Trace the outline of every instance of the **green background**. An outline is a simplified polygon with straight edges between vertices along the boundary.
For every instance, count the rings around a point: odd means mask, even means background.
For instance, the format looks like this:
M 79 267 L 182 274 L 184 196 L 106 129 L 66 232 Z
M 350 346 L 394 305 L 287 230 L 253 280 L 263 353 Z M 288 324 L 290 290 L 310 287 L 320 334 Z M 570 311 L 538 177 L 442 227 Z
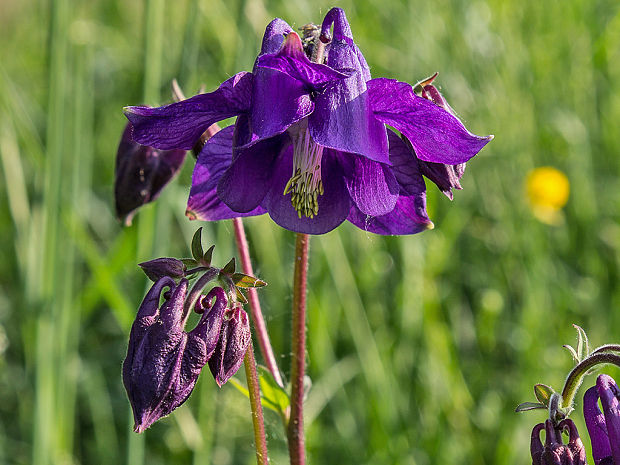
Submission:
M 341 2 L 373 74 L 413 83 L 437 71 L 442 92 L 472 132 L 496 137 L 470 164 L 452 203 L 428 182 L 430 214 L 437 228 L 409 237 L 378 237 L 347 224 L 311 242 L 308 336 L 308 372 L 314 383 L 306 405 L 309 464 L 529 464 L 529 433 L 545 412 L 513 413 L 517 403 L 534 400 L 532 386 L 541 381 L 559 389 L 573 362 L 561 344 L 575 344 L 574 322 L 586 328 L 594 345 L 620 340 L 620 128 L 620 6 L 616 0 L 490 0 L 382 1 L 360 0 Z M 113 216 L 113 160 L 125 121 L 120 108 L 132 104 L 161 104 L 171 101 L 169 82 L 176 76 L 188 96 L 205 84 L 208 91 L 239 70 L 251 70 L 265 26 L 275 16 L 297 27 L 321 20 L 333 3 L 263 0 L 32 1 L 0 0 L 0 374 L 0 464 L 251 464 L 254 460 L 248 400 L 228 384 L 219 390 L 207 371 L 187 404 L 140 436 L 131 432 L 130 410 L 119 375 L 129 328 L 148 283 L 135 264 L 157 256 L 189 256 L 187 244 L 198 225 L 183 217 L 192 170 L 189 162 L 156 204 L 142 210 L 130 228 L 122 228 Z M 273 344 L 284 372 L 288 373 L 293 235 L 263 217 L 246 220 L 257 275 L 270 284 L 260 292 Z M 524 195 L 524 179 L 531 168 L 550 164 L 567 173 L 572 191 L 561 226 L 549 226 L 535 220 Z M 217 244 L 214 263 L 223 265 L 235 254 L 231 223 L 204 225 L 205 244 Z M 267 411 L 267 428 L 272 464 L 287 464 L 286 447 L 278 416 Z M 588 447 L 583 420 L 577 422 Z

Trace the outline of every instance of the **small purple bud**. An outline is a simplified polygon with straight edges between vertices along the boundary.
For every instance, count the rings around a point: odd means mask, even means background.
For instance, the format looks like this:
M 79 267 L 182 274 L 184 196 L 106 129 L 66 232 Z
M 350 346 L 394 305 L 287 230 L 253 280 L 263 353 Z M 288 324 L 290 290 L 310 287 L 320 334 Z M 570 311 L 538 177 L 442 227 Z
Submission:
M 169 414 L 183 403 L 191 394 L 201 370 L 215 350 L 227 302 L 226 295 L 221 288 L 213 288 L 207 297 L 209 303 L 216 299 L 209 311 L 204 313 L 196 327 L 189 334 L 184 331 L 184 317 L 183 310 L 189 282 L 183 278 L 177 286 L 173 279 L 167 276 L 159 279 L 151 288 L 142 302 L 130 334 L 127 356 L 123 364 L 123 382 L 133 409 L 135 423 L 134 430 L 140 434 L 158 419 Z M 170 298 L 159 307 L 160 296 L 164 287 L 169 287 L 172 291 Z
M 185 276 L 186 267 L 182 261 L 174 258 L 160 258 L 141 263 L 137 266 L 140 266 L 149 279 L 155 282 L 162 277 L 167 276 L 177 279 L 181 278 Z
M 222 323 L 222 327 L 220 337 L 215 351 L 212 357 L 209 361 L 209 366 L 217 384 L 221 387 L 225 383 L 236 373 L 242 363 L 251 338 L 249 321 L 247 313 L 239 306 L 231 310 Z
M 117 217 L 126 225 L 130 225 L 133 217 L 138 208 L 156 199 L 162 190 L 181 168 L 186 154 L 186 150 L 161 150 L 139 144 L 133 141 L 132 136 L 133 128 L 129 122 L 125 128 L 117 152 L 115 172 L 115 200 Z
M 532 431 L 530 448 L 533 465 L 587 465 L 585 450 L 583 444 L 580 439 L 575 424 L 569 419 L 564 419 L 556 427 L 549 419 L 543 424 L 537 424 Z M 569 434 L 569 443 L 565 445 L 562 439 L 562 430 L 568 430 Z M 545 428 L 545 445 L 543 446 L 540 440 L 540 432 Z

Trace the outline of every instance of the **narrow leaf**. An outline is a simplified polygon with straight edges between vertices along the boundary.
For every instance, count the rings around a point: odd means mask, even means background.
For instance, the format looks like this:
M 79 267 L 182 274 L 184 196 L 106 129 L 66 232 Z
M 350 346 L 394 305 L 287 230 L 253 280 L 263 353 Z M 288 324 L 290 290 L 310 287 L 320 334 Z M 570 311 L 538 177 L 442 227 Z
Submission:
M 233 281 L 236 286 L 243 288 L 248 288 L 253 287 L 251 288 L 263 287 L 267 285 L 267 283 L 257 278 L 241 273 L 234 273 L 232 277 Z
M 578 346 L 578 355 L 580 356 L 580 360 L 582 360 L 589 355 L 589 343 L 588 338 L 584 330 L 580 326 L 573 324 L 573 327 L 577 330 L 578 334 L 579 341 Z M 584 352 L 585 349 L 585 354 Z
M 198 262 L 192 258 L 182 258 L 181 261 L 188 269 L 194 268 L 198 266 Z
M 290 400 L 286 391 L 276 383 L 272 375 L 266 367 L 258 365 L 259 375 L 259 380 L 262 397 L 262 402 L 264 406 L 277 412 L 281 415 L 283 415 L 290 404 Z
M 193 258 L 197 261 L 201 261 L 204 255 L 204 254 L 201 242 L 201 237 L 202 227 L 200 227 L 195 233 L 192 240 L 191 247 L 192 254 Z
M 548 407 L 551 396 L 555 391 L 549 386 L 542 384 L 536 384 L 534 387 L 534 392 L 536 397 L 538 401 L 546 407 Z
M 579 363 L 580 361 L 579 357 L 577 353 L 573 347 L 569 345 L 563 345 L 563 347 L 567 349 L 570 352 L 575 363 Z
M 248 303 L 247 299 L 243 294 L 240 289 L 235 286 L 235 288 L 237 300 L 243 304 L 247 304 Z
M 210 266 L 211 264 L 213 254 L 215 246 L 216 245 L 212 245 L 204 254 L 203 259 L 205 266 Z
M 525 402 L 520 404 L 516 407 L 515 412 L 521 412 L 539 409 L 546 409 L 548 408 L 544 405 L 540 403 L 529 402 Z
M 221 272 L 230 275 L 232 275 L 235 271 L 236 264 L 235 263 L 235 259 L 234 257 L 222 268 Z
M 228 380 L 229 385 L 230 384 L 231 384 L 245 396 L 249 399 L 249 391 L 234 377 L 233 377 Z

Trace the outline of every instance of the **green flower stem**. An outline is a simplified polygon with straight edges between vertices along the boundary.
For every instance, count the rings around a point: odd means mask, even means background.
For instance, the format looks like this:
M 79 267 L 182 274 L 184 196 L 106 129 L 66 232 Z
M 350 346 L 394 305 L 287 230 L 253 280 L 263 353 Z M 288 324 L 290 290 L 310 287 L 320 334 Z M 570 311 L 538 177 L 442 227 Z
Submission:
M 590 353 L 590 355 L 591 355 L 604 352 L 620 352 L 620 345 L 618 344 L 606 344 L 602 346 L 597 348 Z
M 590 369 L 600 364 L 612 364 L 620 367 L 620 355 L 607 352 L 601 353 L 594 353 L 585 359 L 580 363 L 574 367 L 567 377 L 562 393 L 562 402 L 561 407 L 565 408 L 570 407 L 573 403 L 574 397 L 585 376 Z
M 268 465 L 268 456 L 263 413 L 260 396 L 259 383 L 256 366 L 252 341 L 251 339 L 244 359 L 244 363 L 247 383 L 252 414 L 252 418 L 256 450 L 257 465 Z
M 304 425 L 303 418 L 304 376 L 305 372 L 306 306 L 309 235 L 298 233 L 296 239 L 296 244 L 293 291 L 292 328 L 291 393 L 291 414 L 287 431 L 290 461 L 291 465 L 305 465 Z
M 261 309 L 260 303 L 257 292 L 255 288 L 248 288 L 247 291 L 254 328 L 254 333 L 258 341 L 260 350 L 268 369 L 280 387 L 284 387 L 284 385 L 269 338 L 266 326 Z M 249 252 L 249 248 L 245 232 L 243 223 L 241 218 L 233 218 L 233 223 L 236 242 L 241 261 L 243 272 L 248 275 L 254 276 Z

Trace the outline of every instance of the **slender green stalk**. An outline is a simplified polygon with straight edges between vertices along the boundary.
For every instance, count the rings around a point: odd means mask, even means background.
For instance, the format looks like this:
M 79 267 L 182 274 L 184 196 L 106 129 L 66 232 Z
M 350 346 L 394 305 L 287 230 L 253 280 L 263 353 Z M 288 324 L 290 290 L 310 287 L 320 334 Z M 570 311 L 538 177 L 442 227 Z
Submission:
M 282 387 L 285 387 L 273 352 L 260 304 L 257 292 L 255 288 L 248 288 L 247 292 L 255 331 L 254 332 L 258 340 L 261 353 L 269 370 L 277 383 Z M 247 241 L 242 218 L 233 218 L 233 223 L 235 234 L 236 243 L 241 260 L 243 272 L 248 275 L 252 276 L 254 275 L 249 252 L 249 246 Z
M 298 233 L 296 239 L 296 246 L 293 291 L 292 330 L 291 390 L 291 413 L 287 431 L 290 461 L 291 465 L 305 465 L 305 451 L 303 410 L 306 340 L 306 306 L 309 236 L 305 234 Z
M 567 407 L 571 406 L 577 391 L 582 382 L 584 377 L 589 370 L 595 366 L 601 364 L 612 364 L 620 367 L 620 355 L 609 353 L 597 353 L 590 356 L 574 367 L 567 377 L 562 393 L 562 407 Z
M 257 465 L 268 465 L 268 456 L 263 413 L 260 396 L 260 390 L 252 341 L 251 339 L 244 359 L 244 363 L 252 415 L 256 451 Z

